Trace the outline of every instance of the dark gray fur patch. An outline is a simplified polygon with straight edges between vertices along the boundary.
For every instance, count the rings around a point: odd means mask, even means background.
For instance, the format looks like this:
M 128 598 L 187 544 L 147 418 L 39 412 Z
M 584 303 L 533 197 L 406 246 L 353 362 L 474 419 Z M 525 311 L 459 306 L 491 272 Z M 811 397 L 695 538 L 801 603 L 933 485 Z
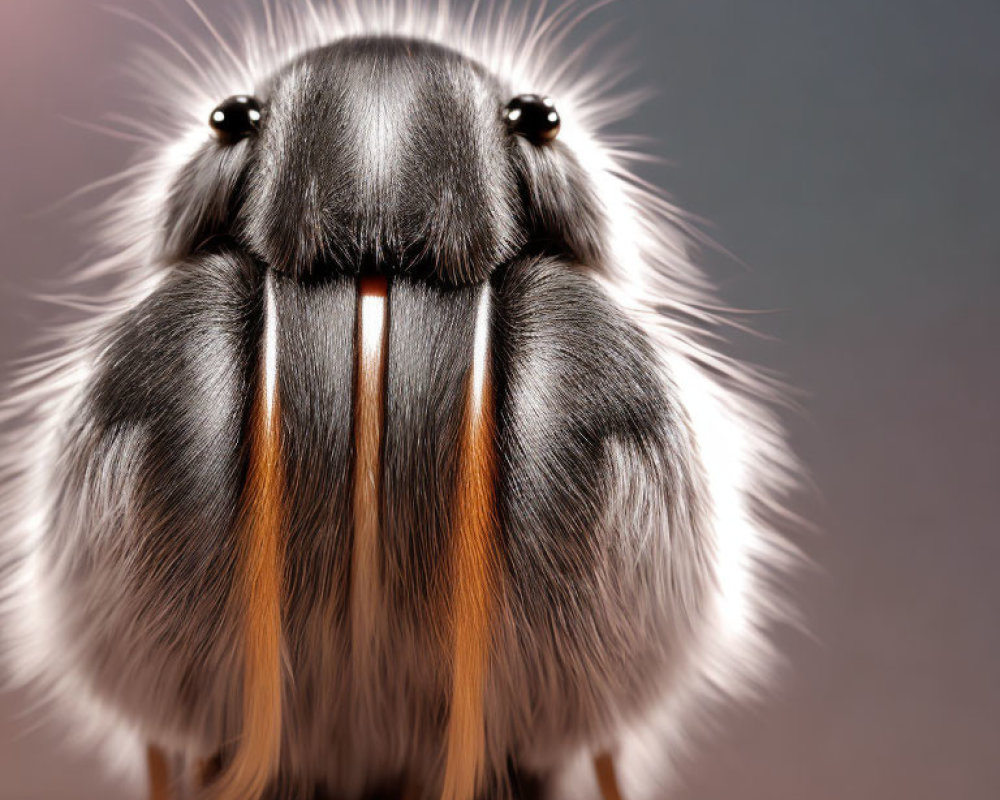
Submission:
M 588 551 L 594 545 L 593 530 L 605 511 L 609 473 L 605 449 L 609 438 L 631 444 L 640 453 L 653 456 L 664 449 L 664 438 L 676 424 L 653 366 L 654 357 L 648 342 L 586 277 L 563 264 L 549 260 L 530 260 L 512 265 L 499 284 L 497 374 L 501 376 L 499 415 L 503 520 L 511 573 L 528 588 L 538 607 L 549 609 L 557 598 L 538 594 L 551 589 L 557 593 L 588 579 L 593 570 Z M 554 572 L 567 581 L 563 585 L 549 580 Z
M 255 154 L 249 139 L 227 146 L 209 139 L 177 176 L 167 198 L 162 240 L 164 260 L 182 259 L 207 248 L 216 237 L 227 235 L 233 228 L 235 212 L 241 197 L 247 166 Z
M 345 567 L 350 549 L 351 524 L 349 515 L 352 474 L 352 427 L 356 285 L 353 279 L 338 276 L 301 282 L 275 279 L 275 302 L 278 325 L 279 390 L 289 518 L 288 559 L 289 594 L 304 608 L 320 607 L 343 615 L 347 596 Z
M 496 714 L 518 732 L 519 757 L 538 758 L 556 743 L 578 736 L 596 737 L 611 713 L 634 713 L 651 701 L 668 676 L 689 619 L 695 619 L 704 593 L 705 538 L 698 512 L 702 491 L 687 421 L 668 393 L 669 386 L 650 343 L 579 267 L 559 261 L 534 259 L 513 264 L 498 283 L 496 372 L 500 376 L 499 421 L 501 463 L 500 506 L 507 585 L 506 610 L 499 648 L 517 652 L 499 657 Z
M 389 313 L 390 332 L 387 380 L 384 451 L 384 540 L 386 565 L 393 611 L 415 621 L 425 621 L 441 598 L 428 595 L 432 584 L 441 587 L 441 567 L 447 554 L 447 530 L 454 501 L 460 431 L 470 367 L 478 292 L 470 289 L 442 289 L 407 280 L 396 280 L 391 285 Z
M 558 140 L 545 146 L 537 146 L 518 138 L 515 162 L 520 182 L 523 208 L 526 212 L 529 245 L 526 249 L 533 253 L 562 254 L 583 265 L 593 268 L 601 266 L 608 255 L 606 248 L 607 221 L 589 178 L 570 149 Z
M 234 527 L 244 473 L 243 434 L 254 377 L 261 318 L 261 272 L 252 262 L 231 252 L 180 263 L 151 297 L 123 316 L 108 334 L 109 343 L 98 362 L 88 392 L 65 434 L 65 456 L 61 463 L 46 555 L 63 576 L 64 624 L 79 645 L 100 692 L 116 704 L 169 729 L 186 729 L 194 718 L 203 729 L 218 733 L 220 670 L 232 669 L 232 627 L 225 619 L 233 567 Z
M 441 47 L 413 41 L 386 39 L 361 39 L 342 42 L 308 53 L 280 72 L 268 87 L 267 110 L 257 144 L 260 156 L 249 177 L 248 201 L 240 221 L 250 245 L 271 265 L 297 275 L 323 267 L 354 273 L 363 265 L 387 271 L 414 272 L 429 269 L 443 282 L 459 283 L 482 279 L 518 245 L 516 226 L 517 189 L 508 162 L 509 142 L 498 112 L 504 100 L 494 80 L 465 59 Z

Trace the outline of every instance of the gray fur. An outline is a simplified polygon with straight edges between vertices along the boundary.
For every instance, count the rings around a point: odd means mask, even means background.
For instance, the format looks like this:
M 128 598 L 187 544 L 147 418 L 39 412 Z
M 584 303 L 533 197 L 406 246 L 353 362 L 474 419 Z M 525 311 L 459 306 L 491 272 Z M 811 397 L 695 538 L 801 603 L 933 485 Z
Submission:
M 241 452 L 256 343 L 261 327 L 260 273 L 249 260 L 227 252 L 182 262 L 154 294 L 111 326 L 93 376 L 61 435 L 63 453 L 51 483 L 51 512 L 39 553 L 46 570 L 58 578 L 55 602 L 63 641 L 103 702 L 148 721 L 168 742 L 189 740 L 210 747 L 223 736 L 222 707 L 212 699 L 224 694 L 238 663 L 232 655 L 236 642 L 234 620 L 225 618 L 234 564 L 234 531 L 243 471 Z

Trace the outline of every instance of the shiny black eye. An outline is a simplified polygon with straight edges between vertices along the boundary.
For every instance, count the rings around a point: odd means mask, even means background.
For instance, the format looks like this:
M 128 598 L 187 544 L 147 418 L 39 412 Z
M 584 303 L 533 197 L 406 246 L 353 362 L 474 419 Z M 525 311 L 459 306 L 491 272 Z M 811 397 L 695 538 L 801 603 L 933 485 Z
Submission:
M 506 107 L 504 116 L 511 130 L 536 144 L 540 144 L 554 140 L 559 133 L 561 124 L 560 117 L 551 98 L 530 94 L 516 96 Z
M 221 143 L 231 144 L 254 133 L 258 130 L 262 115 L 260 103 L 254 98 L 243 94 L 225 99 L 210 115 L 209 123 Z

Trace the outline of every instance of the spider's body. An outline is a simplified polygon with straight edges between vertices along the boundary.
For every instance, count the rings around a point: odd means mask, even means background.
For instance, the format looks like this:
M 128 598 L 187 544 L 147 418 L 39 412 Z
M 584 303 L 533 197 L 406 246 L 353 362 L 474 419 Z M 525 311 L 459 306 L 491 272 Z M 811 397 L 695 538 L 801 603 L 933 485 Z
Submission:
M 45 446 L 13 465 L 10 619 L 24 673 L 41 672 L 104 728 L 126 729 L 191 762 L 220 753 L 224 775 L 208 792 L 260 789 L 355 798 L 404 784 L 455 800 L 502 791 L 512 774 L 561 798 L 595 795 L 598 783 L 578 765 L 588 753 L 613 752 L 628 797 L 657 796 L 643 752 L 680 749 L 697 709 L 714 690 L 742 691 L 761 664 L 760 627 L 767 602 L 754 561 L 778 551 L 760 513 L 785 480 L 781 439 L 750 393 L 750 375 L 705 348 L 683 320 L 704 319 L 697 279 L 659 202 L 624 179 L 612 150 L 601 147 L 578 97 L 556 106 L 529 91 L 561 96 L 540 63 L 533 82 L 474 43 L 409 18 L 339 24 L 331 12 L 271 43 L 271 64 L 216 97 L 232 96 L 151 167 L 146 202 L 120 206 L 143 223 L 108 266 L 124 275 L 121 293 L 15 402 Z M 662 754 L 648 766 L 667 773 Z

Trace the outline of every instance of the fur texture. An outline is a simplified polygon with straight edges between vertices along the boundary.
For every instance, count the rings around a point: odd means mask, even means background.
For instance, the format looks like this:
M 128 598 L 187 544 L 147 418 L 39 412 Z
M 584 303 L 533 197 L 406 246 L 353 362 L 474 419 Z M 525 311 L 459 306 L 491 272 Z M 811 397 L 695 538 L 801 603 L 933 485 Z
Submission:
M 456 16 L 445 4 L 304 2 L 265 6 L 264 30 L 241 28 L 232 46 L 219 36 L 190 52 L 164 32 L 164 53 L 145 53 L 139 65 L 169 119 L 105 212 L 107 257 L 83 277 L 114 278 L 117 287 L 20 376 L 3 413 L 14 432 L 4 451 L 3 623 L 17 677 L 47 688 L 58 706 L 123 754 L 117 734 L 153 743 L 191 763 L 234 747 L 251 712 L 240 697 L 246 621 L 232 601 L 246 577 L 241 515 L 260 453 L 248 428 L 281 450 L 281 526 L 282 572 L 281 750 L 271 792 L 358 798 L 405 784 L 460 800 L 444 756 L 468 738 L 460 731 L 446 748 L 455 674 L 481 683 L 483 762 L 472 767 L 484 797 L 529 787 L 557 798 L 597 798 L 594 754 L 612 752 L 625 799 L 657 798 L 714 701 L 747 696 L 766 678 L 771 660 L 762 629 L 780 613 L 770 579 L 792 561 L 775 528 L 782 495 L 794 486 L 794 465 L 771 410 L 772 386 L 709 346 L 719 320 L 706 282 L 688 257 L 685 218 L 627 172 L 628 152 L 601 138 L 601 127 L 625 115 L 635 98 L 613 96 L 616 66 L 559 49 L 581 10 L 573 4 L 511 16 L 506 5 Z M 386 277 L 380 496 L 377 547 L 367 549 L 364 658 L 358 658 L 354 492 L 357 282 L 373 272 Z M 542 147 L 510 134 L 499 115 L 508 99 L 526 91 L 556 97 L 564 126 L 558 140 Z M 218 101 L 253 92 L 266 108 L 260 134 L 226 147 L 213 140 L 205 120 Z M 481 362 L 490 430 L 471 430 L 469 369 Z M 270 386 L 281 433 L 260 420 Z M 466 640 L 454 618 L 456 597 L 473 619 Z M 497 552 L 471 558 L 456 541 L 456 527 L 470 533 L 465 546 Z M 467 485 L 495 467 L 495 487 Z M 496 465 L 483 450 L 484 435 L 495 441 Z

